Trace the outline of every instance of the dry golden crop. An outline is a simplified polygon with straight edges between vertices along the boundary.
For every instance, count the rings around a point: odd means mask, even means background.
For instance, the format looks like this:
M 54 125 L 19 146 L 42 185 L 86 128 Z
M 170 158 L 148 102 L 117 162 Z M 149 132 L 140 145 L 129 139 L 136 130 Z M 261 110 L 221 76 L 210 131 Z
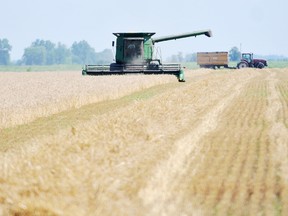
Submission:
M 82 76 L 80 72 L 40 72 L 18 73 L 10 72 L 0 73 L 0 102 L 0 129 L 30 122 L 40 117 L 46 116 L 73 108 L 78 108 L 84 105 L 106 100 L 115 99 L 131 93 L 137 91 L 153 86 L 175 81 L 175 78 L 171 76 L 163 76 L 161 80 L 151 76 L 144 79 L 140 76 L 130 76 L 128 79 L 122 76 L 112 76 L 107 79 L 107 77 L 92 77 Z
M 288 69 L 244 69 L 242 70 L 200 70 L 186 72 L 187 83 L 180 83 L 173 77 L 160 81 L 153 81 L 163 76 L 139 76 L 82 78 L 80 89 L 90 89 L 83 98 L 84 104 L 77 99 L 64 109 L 56 108 L 63 103 L 53 103 L 56 111 L 40 117 L 34 116 L 17 127 L 12 127 L 6 124 L 0 134 L 0 196 L 0 215 L 281 215 L 288 215 Z M 123 92 L 110 101 L 107 94 L 101 103 L 93 93 L 104 91 L 115 92 L 120 80 Z M 66 92 L 73 92 L 63 97 L 67 101 L 77 95 L 79 91 L 70 91 L 75 85 L 71 85 Z M 109 84 L 96 88 L 91 87 L 98 79 Z M 42 89 L 49 89 L 49 82 L 41 83 Z M 49 99 L 44 99 L 43 104 L 49 105 Z M 69 85 L 67 81 L 60 85 Z

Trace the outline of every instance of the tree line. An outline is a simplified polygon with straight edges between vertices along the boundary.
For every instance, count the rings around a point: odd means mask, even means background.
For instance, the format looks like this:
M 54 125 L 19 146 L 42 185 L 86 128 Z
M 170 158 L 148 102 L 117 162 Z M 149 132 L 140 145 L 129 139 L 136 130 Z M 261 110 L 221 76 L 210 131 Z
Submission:
M 21 59 L 16 62 L 17 65 L 44 65 L 67 64 L 104 64 L 111 63 L 113 57 L 112 50 L 106 49 L 101 52 L 95 52 L 94 48 L 89 45 L 87 41 L 83 40 L 79 42 L 74 42 L 70 48 L 65 45 L 61 43 L 56 44 L 48 40 L 44 40 L 36 39 L 30 46 L 24 49 L 24 53 Z M 12 47 L 9 43 L 8 39 L 0 39 L 0 65 L 7 65 L 11 64 L 10 53 Z
M 94 48 L 89 45 L 87 41 L 83 40 L 78 42 L 74 42 L 70 48 L 60 42 L 56 44 L 48 40 L 44 40 L 36 39 L 30 46 L 24 49 L 24 53 L 21 59 L 13 64 L 20 65 L 40 65 L 75 64 L 108 64 L 112 62 L 113 58 L 112 50 L 106 49 L 101 52 L 95 52 Z M 8 39 L 4 38 L 5 39 L 0 39 L 0 65 L 7 65 L 12 64 L 10 58 L 10 54 L 12 47 L 9 43 Z M 168 57 L 167 61 L 172 62 L 197 62 L 197 53 L 191 53 L 184 56 L 180 51 L 179 53 Z M 230 61 L 239 61 L 241 57 L 241 53 L 236 46 L 229 49 L 229 57 Z
M 87 41 L 83 40 L 79 42 L 74 42 L 70 48 L 65 45 L 61 43 L 56 44 L 48 40 L 44 40 L 36 39 L 29 47 L 25 48 L 24 53 L 21 59 L 17 61 L 16 65 L 44 65 L 67 64 L 107 64 L 111 63 L 113 59 L 113 55 L 111 49 L 106 49 L 98 53 L 89 45 Z M 11 64 L 10 57 L 10 51 L 12 50 L 12 46 L 9 43 L 8 39 L 0 39 L 0 65 L 7 65 Z M 193 62 L 197 61 L 197 54 L 195 53 L 187 54 L 185 57 L 180 51 L 179 53 L 168 58 L 168 61 L 173 62 Z M 241 54 L 237 47 L 233 47 L 229 52 L 229 56 L 231 61 L 240 61 Z

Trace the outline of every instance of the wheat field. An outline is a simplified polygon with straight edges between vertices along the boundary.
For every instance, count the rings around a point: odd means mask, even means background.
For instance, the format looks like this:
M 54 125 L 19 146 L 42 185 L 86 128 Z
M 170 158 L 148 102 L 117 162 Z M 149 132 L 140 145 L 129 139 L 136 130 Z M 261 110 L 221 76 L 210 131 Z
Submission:
M 150 76 L 138 75 L 122 76 L 84 77 L 75 72 L 20 73 L 0 73 L 1 90 L 0 119 L 0 215 L 66 215 L 141 215 L 169 215 L 288 215 L 288 69 L 274 69 L 269 68 L 261 70 L 253 69 L 229 70 L 192 70 L 186 72 L 186 83 L 178 83 L 174 76 Z

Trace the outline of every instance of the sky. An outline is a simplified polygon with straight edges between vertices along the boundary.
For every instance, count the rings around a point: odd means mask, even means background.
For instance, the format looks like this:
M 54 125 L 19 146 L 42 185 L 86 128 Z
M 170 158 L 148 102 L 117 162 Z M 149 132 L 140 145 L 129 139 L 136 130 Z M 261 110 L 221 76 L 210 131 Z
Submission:
M 162 59 L 180 52 L 184 55 L 197 52 L 228 51 L 235 46 L 243 52 L 252 52 L 259 55 L 268 55 L 272 54 L 288 56 L 288 0 L 243 0 L 239 1 L 225 0 L 157 0 L 144 0 L 140 1 L 130 0 L 104 0 L 100 1 L 90 0 L 0 0 L 1 11 L 0 16 L 1 23 L 0 28 L 0 39 L 7 38 L 12 47 L 11 60 L 21 59 L 25 48 L 29 47 L 34 40 L 38 39 L 49 40 L 56 44 L 60 42 L 70 48 L 74 41 L 86 40 L 96 51 L 100 52 L 107 48 L 111 49 L 111 41 L 115 40 L 114 32 L 156 32 L 155 37 L 178 34 L 202 30 L 211 29 L 213 37 L 201 36 L 157 43 L 162 53 Z

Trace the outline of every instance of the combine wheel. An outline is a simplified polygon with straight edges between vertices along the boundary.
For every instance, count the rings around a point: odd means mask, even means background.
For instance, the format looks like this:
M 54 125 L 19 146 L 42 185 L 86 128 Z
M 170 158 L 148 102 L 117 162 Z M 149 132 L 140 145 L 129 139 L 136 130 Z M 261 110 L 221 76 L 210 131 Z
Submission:
M 243 61 L 243 62 L 238 63 L 237 68 L 239 69 L 248 67 L 248 64 L 247 63 Z
M 179 73 L 177 77 L 178 77 L 178 81 L 181 82 L 185 82 L 184 74 L 184 70 L 182 69 L 180 69 Z

